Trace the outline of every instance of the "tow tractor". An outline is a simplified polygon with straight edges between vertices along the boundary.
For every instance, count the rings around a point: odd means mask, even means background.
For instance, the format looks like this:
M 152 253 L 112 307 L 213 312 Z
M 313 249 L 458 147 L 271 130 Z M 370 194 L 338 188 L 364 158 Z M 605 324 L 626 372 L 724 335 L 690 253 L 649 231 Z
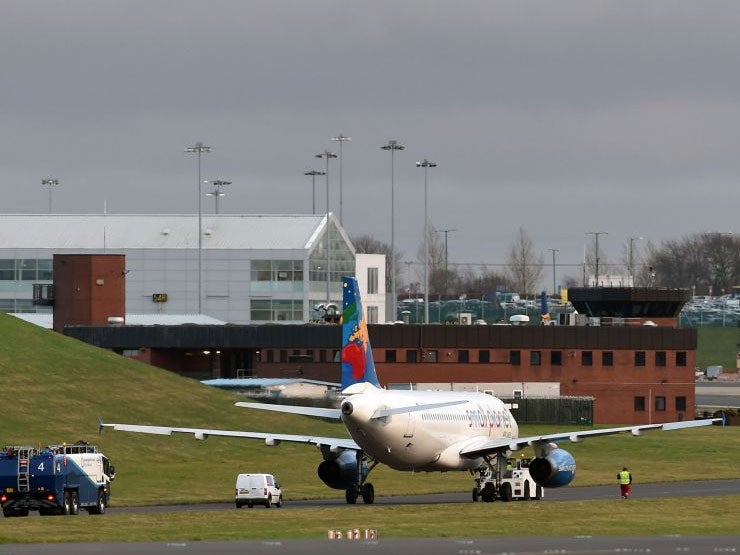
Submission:
M 472 495 L 473 501 L 493 502 L 497 499 L 508 502 L 514 500 L 540 500 L 543 495 L 543 488 L 534 481 L 529 472 L 529 466 L 532 459 L 523 457 L 517 458 L 501 454 L 497 456 L 495 465 L 476 471 L 476 486 L 473 490 Z

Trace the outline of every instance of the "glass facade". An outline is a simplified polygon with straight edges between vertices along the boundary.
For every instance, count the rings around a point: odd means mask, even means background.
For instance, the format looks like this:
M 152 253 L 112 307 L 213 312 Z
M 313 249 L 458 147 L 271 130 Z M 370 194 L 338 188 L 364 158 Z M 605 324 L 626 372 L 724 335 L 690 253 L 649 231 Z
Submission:
M 252 321 L 260 321 L 264 322 L 275 321 L 283 322 L 292 321 L 302 321 L 303 317 L 303 300 L 291 299 L 286 300 L 282 299 L 252 299 L 250 302 L 250 316 Z
M 303 292 L 303 260 L 255 259 L 250 262 L 250 268 L 251 290 L 254 293 L 274 293 Z
M 330 248 L 327 248 L 327 236 L 326 231 L 319 236 L 316 245 L 309 258 L 309 271 L 310 289 L 312 293 L 324 292 L 325 297 L 327 278 L 327 266 L 331 266 L 329 278 L 330 295 L 335 300 L 341 299 L 341 277 L 355 274 L 355 260 L 353 252 L 333 222 L 329 228 Z
M 0 312 L 51 312 L 51 306 L 41 306 L 33 304 L 33 284 L 38 283 L 51 284 L 53 279 L 52 271 L 53 265 L 53 259 L 0 259 Z

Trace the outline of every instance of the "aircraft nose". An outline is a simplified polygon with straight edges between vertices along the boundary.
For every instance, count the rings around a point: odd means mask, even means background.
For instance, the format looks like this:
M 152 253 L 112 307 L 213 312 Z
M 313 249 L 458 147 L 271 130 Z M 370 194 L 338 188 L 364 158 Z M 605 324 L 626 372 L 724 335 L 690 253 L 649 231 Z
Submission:
M 348 416 L 352 414 L 354 410 L 353 404 L 352 403 L 348 401 L 344 401 L 341 406 L 341 411 L 343 415 Z

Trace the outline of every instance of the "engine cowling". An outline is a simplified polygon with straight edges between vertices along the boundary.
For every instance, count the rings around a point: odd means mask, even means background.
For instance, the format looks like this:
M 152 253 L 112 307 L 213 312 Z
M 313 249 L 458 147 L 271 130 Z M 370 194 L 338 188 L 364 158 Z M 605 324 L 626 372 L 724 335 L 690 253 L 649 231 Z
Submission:
M 572 454 L 565 450 L 560 448 L 554 448 L 544 457 L 538 457 L 532 460 L 529 467 L 529 471 L 532 478 L 539 486 L 550 488 L 561 487 L 569 484 L 575 476 L 576 470 L 576 463 Z
M 357 460 L 355 452 L 347 450 L 340 453 L 336 458 L 329 460 L 325 460 L 320 463 L 317 470 L 318 477 L 328 486 L 334 489 L 338 489 L 343 490 L 352 485 L 357 484 Z M 368 472 L 368 468 L 367 463 L 364 459 L 361 463 L 361 469 L 363 480 Z

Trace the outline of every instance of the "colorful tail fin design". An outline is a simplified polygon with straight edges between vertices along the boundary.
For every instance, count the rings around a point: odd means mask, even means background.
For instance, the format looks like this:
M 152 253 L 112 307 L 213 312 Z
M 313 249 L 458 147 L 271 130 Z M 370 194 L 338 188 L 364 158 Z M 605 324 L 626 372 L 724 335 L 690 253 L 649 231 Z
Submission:
M 356 279 L 352 277 L 343 277 L 342 346 L 342 390 L 356 383 L 368 382 L 375 386 L 380 387 L 376 373 L 366 324 L 363 314 L 359 290 Z

